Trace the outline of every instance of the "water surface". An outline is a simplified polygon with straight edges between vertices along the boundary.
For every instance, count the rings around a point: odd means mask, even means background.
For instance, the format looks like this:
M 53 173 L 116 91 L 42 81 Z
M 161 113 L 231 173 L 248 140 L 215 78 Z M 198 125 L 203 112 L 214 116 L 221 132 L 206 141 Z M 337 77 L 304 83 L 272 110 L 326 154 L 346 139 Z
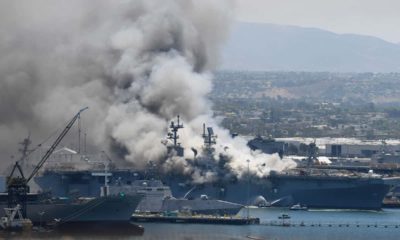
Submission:
M 327 210 L 291 211 L 284 208 L 274 208 L 256 209 L 249 209 L 250 216 L 259 217 L 261 221 L 260 225 L 239 226 L 225 225 L 191 224 L 144 223 L 139 223 L 145 230 L 127 231 L 120 229 L 116 232 L 110 229 L 108 233 L 103 231 L 98 231 L 91 233 L 80 234 L 82 229 L 76 228 L 74 232 L 53 233 L 49 234 L 13 235 L 6 236 L 17 239 L 25 238 L 34 239 L 112 239 L 143 240 L 164 239 L 162 240 L 175 239 L 189 240 L 218 239 L 241 240 L 245 239 L 308 240 L 319 240 L 323 239 L 332 240 L 362 239 L 367 240 L 386 239 L 384 240 L 400 239 L 400 209 L 386 209 L 382 211 Z M 284 222 L 293 225 L 289 227 L 279 226 L 271 226 L 271 223 L 281 223 L 282 221 L 277 218 L 283 214 L 288 214 L 291 218 Z M 241 211 L 242 216 L 247 216 L 247 208 Z

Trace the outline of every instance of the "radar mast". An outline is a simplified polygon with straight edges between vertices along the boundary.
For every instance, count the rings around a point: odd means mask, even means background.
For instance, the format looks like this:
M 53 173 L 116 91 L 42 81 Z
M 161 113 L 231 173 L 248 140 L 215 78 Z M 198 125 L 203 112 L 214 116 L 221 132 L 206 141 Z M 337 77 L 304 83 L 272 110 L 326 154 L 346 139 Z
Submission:
M 182 156 L 184 155 L 184 151 L 182 147 L 181 148 L 181 143 L 178 142 L 179 137 L 178 133 L 179 129 L 180 129 L 184 128 L 183 124 L 180 121 L 180 117 L 178 114 L 176 123 L 173 121 L 172 120 L 169 127 L 170 131 L 167 135 L 167 139 L 172 140 L 174 145 L 166 147 L 168 148 L 168 153 L 172 153 L 171 152 L 173 149 L 175 151 L 177 156 Z

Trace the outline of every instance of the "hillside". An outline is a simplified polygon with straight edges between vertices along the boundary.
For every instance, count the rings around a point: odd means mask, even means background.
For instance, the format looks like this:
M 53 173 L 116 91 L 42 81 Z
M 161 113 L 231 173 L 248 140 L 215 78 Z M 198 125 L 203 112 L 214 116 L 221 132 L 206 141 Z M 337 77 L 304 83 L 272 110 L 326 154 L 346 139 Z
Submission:
M 352 34 L 338 34 L 319 29 L 277 25 L 271 24 L 247 23 L 236 23 L 233 28 L 229 39 L 223 50 L 223 62 L 221 69 L 241 70 L 308 71 L 353 72 L 400 72 L 400 44 L 390 43 L 378 38 Z

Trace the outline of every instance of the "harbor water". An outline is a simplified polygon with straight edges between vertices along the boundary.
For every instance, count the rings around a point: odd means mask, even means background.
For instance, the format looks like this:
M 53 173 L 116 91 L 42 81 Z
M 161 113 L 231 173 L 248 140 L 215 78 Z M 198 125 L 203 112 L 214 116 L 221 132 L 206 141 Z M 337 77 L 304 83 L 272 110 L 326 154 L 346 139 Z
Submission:
M 244 209 L 239 213 L 245 217 L 248 213 L 254 217 L 259 217 L 261 221 L 261 225 L 246 225 L 242 226 L 226 225 L 196 224 L 145 223 L 140 223 L 144 230 L 133 231 L 130 229 L 126 232 L 122 229 L 118 229 L 118 233 L 109 228 L 109 234 L 102 228 L 101 234 L 97 234 L 96 230 L 90 233 L 80 234 L 79 224 L 72 232 L 53 233 L 49 234 L 43 233 L 39 233 L 27 235 L 13 234 L 9 234 L 4 237 L 19 239 L 23 238 L 28 239 L 99 239 L 125 239 L 129 240 L 178 239 L 186 240 L 209 239 L 225 239 L 229 240 L 244 239 L 309 240 L 316 240 L 327 239 L 332 240 L 359 239 L 368 240 L 383 239 L 387 240 L 394 239 L 399 239 L 400 233 L 400 209 L 385 209 L 381 211 L 330 210 L 291 211 L 286 208 L 252 208 L 250 209 Z M 279 219 L 282 214 L 290 215 L 290 219 Z

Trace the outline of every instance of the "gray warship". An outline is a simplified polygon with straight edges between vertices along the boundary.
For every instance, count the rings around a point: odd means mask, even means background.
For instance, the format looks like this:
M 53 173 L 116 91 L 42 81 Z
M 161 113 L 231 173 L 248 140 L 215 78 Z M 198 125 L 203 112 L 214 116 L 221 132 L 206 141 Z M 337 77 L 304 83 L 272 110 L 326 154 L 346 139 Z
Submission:
M 186 176 L 170 176 L 164 179 L 166 183 L 170 186 L 174 194 L 178 196 L 185 194 L 190 191 L 189 197 L 195 198 L 205 193 L 212 198 L 221 199 L 244 204 L 263 206 L 280 206 L 289 207 L 295 204 L 301 204 L 313 208 L 346 209 L 364 209 L 379 210 L 382 206 L 382 201 L 391 188 L 399 184 L 399 178 L 393 177 L 383 177 L 372 172 L 366 173 L 345 171 L 341 170 L 329 170 L 313 169 L 312 164 L 317 160 L 315 144 L 311 144 L 307 163 L 305 167 L 297 168 L 280 172 L 271 171 L 269 176 L 262 178 L 258 178 L 254 176 L 249 176 L 239 179 L 233 177 L 229 179 L 221 179 L 212 183 L 194 184 L 187 180 Z M 210 146 L 215 143 L 212 136 L 213 132 L 209 130 L 207 135 L 203 129 L 203 135 L 205 138 L 205 144 L 209 151 L 211 151 Z
M 81 197 L 95 197 L 103 195 L 105 193 L 115 195 L 122 193 L 131 195 L 140 194 L 144 196 L 137 207 L 136 212 L 149 212 L 153 213 L 177 211 L 182 211 L 201 214 L 235 215 L 243 208 L 242 204 L 235 203 L 224 200 L 216 199 L 209 199 L 207 195 L 201 195 L 196 198 L 189 199 L 185 196 L 180 196 L 178 200 L 171 191 L 170 187 L 158 179 L 157 166 L 149 162 L 146 171 L 137 171 L 121 169 L 109 169 L 113 167 L 111 159 L 104 151 L 98 154 L 81 154 L 69 148 L 62 148 L 55 151 L 53 157 L 49 159 L 44 168 L 44 172 L 34 178 L 35 183 L 43 190 L 51 192 L 53 196 L 74 198 Z M 173 140 L 173 147 L 168 147 L 169 154 L 183 154 L 183 149 L 177 141 L 178 137 L 177 130 L 183 127 L 178 118 L 177 122 L 170 125 L 171 131 L 168 135 L 168 139 Z
M 107 186 L 102 186 L 101 196 L 91 198 L 73 197 L 75 198 L 57 197 L 48 192 L 38 192 L 34 193 L 30 191 L 30 182 L 53 153 L 56 148 L 72 127 L 76 120 L 80 119 L 80 114 L 88 108 L 83 108 L 75 115 L 52 144 L 50 148 L 46 149 L 46 153 L 41 157 L 39 162 L 33 165 L 33 170 L 29 175 L 25 175 L 23 169 L 23 162 L 28 157 L 29 147 L 30 141 L 29 137 L 22 142 L 21 157 L 13 166 L 9 175 L 1 181 L 4 185 L 2 191 L 7 190 L 0 194 L 0 205 L 5 211 L 0 217 L 5 217 L 7 209 L 19 209 L 24 219 L 28 218 L 34 223 L 41 222 L 54 222 L 58 224 L 62 224 L 74 222 L 98 222 L 121 221 L 128 222 L 143 196 L 141 193 L 132 193 L 126 194 L 117 190 L 111 194 Z
M 398 179 L 387 178 L 374 174 L 364 174 L 355 172 L 333 171 L 322 171 L 308 166 L 306 170 L 300 168 L 280 173 L 272 172 L 268 177 L 260 178 L 253 176 L 246 176 L 241 179 L 231 175 L 222 167 L 213 168 L 217 171 L 218 180 L 199 184 L 193 182 L 189 175 L 171 174 L 159 172 L 154 174 L 164 184 L 169 187 L 173 196 L 179 199 L 199 199 L 203 198 L 226 201 L 244 205 L 267 206 L 291 206 L 298 203 L 313 208 L 354 209 L 381 209 L 383 199 L 392 187 L 397 184 Z M 60 171 L 60 169 L 48 169 L 43 175 L 35 178 L 35 182 L 44 189 L 51 189 L 55 194 L 72 194 L 77 191 L 83 194 L 97 194 L 99 181 L 92 170 L 84 171 Z M 223 167 L 224 161 L 223 157 L 217 161 L 211 160 L 213 146 L 216 142 L 216 138 L 211 127 L 203 127 L 204 148 L 202 156 L 197 156 L 197 150 L 193 149 L 196 167 L 206 167 L 210 164 L 216 164 Z M 109 172 L 110 182 L 121 181 L 129 185 L 136 180 L 143 179 L 149 171 L 139 171 L 114 169 Z M 167 136 L 174 143 L 168 146 L 168 154 L 183 156 L 184 150 L 177 141 L 178 137 L 178 130 L 184 127 L 177 118 L 177 122 L 172 121 L 170 125 L 171 132 Z M 310 161 L 314 159 L 311 155 Z
M 98 196 L 106 192 L 112 195 L 143 195 L 143 199 L 139 202 L 135 212 L 148 213 L 170 212 L 175 211 L 182 211 L 200 214 L 236 215 L 243 207 L 243 205 L 226 201 L 215 199 L 209 199 L 205 196 L 200 196 L 196 199 L 188 199 L 183 196 L 179 199 L 174 197 L 169 186 L 163 184 L 160 180 L 150 179 L 146 179 L 142 172 L 137 172 L 129 170 L 117 169 L 105 171 L 97 170 L 64 170 L 51 168 L 53 170 L 47 170 L 41 175 L 36 177 L 34 180 L 41 188 L 51 192 L 53 196 L 67 196 L 70 198 L 82 198 Z M 104 182 L 108 183 L 105 186 Z
M 197 199 L 178 199 L 174 198 L 169 187 L 164 185 L 160 180 L 135 180 L 129 185 L 118 185 L 112 188 L 111 193 L 116 190 L 118 192 L 136 192 L 144 195 L 143 199 L 139 204 L 135 212 L 140 213 L 148 213 L 182 212 L 193 214 L 224 215 L 236 215 L 243 207 L 243 205 L 215 199 L 209 199 L 204 195 Z
M 64 197 L 50 197 L 45 194 L 31 194 L 28 197 L 26 217 L 34 223 L 55 223 L 59 224 L 77 222 L 102 222 L 129 221 L 131 216 L 135 211 L 143 196 L 138 194 L 130 195 L 119 194 L 93 198 L 81 198 L 71 199 Z M 0 208 L 5 209 L 7 206 L 6 194 L 2 194 L 0 197 Z M 3 218 L 4 214 L 0 215 Z

